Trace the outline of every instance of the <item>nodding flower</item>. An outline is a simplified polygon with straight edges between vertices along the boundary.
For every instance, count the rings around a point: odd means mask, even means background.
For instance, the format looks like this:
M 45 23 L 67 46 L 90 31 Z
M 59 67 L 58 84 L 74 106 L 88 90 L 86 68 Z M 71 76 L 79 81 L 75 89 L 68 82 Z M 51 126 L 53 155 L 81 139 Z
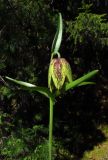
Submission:
M 61 58 L 59 57 L 57 58 L 52 58 L 49 66 L 48 81 L 48 86 L 50 89 L 51 90 L 53 89 L 53 85 L 57 90 L 60 90 L 63 86 L 65 82 L 71 82 L 72 80 L 72 73 L 70 65 L 65 58 Z

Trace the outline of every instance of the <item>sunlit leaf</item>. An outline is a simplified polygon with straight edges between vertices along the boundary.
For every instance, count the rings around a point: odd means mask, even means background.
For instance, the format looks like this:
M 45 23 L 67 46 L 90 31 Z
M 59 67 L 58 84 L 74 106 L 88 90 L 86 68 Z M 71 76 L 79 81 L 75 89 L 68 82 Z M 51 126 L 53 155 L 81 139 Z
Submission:
M 70 89 L 72 89 L 82 84 L 81 83 L 85 84 L 83 83 L 87 84 L 88 83 L 84 81 L 86 81 L 93 77 L 94 76 L 100 71 L 96 70 L 93 70 L 95 71 L 92 71 L 89 73 L 85 75 L 80 78 L 79 78 L 76 80 L 70 83 L 66 84 L 65 88 L 65 92 L 66 91 Z
M 6 76 L 6 80 L 7 79 L 15 83 L 16 84 L 20 85 L 21 88 L 25 90 L 27 90 L 31 92 L 35 92 L 35 91 L 40 93 L 44 95 L 49 98 L 54 98 L 53 95 L 48 88 L 44 87 L 41 87 L 34 85 L 33 84 L 22 81 L 17 80 Z
M 51 52 L 53 53 L 57 53 L 59 50 L 61 44 L 62 38 L 63 26 L 62 17 L 61 13 L 59 13 L 59 17 L 58 24 L 57 32 L 56 33 L 53 41 L 52 46 Z

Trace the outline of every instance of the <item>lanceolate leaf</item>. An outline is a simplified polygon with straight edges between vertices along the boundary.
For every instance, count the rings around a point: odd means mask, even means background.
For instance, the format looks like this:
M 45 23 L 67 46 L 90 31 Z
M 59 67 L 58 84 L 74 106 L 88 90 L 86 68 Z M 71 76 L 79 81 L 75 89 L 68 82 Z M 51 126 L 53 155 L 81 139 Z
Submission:
M 51 51 L 53 54 L 58 52 L 61 44 L 62 38 L 63 27 L 62 16 L 60 12 L 59 14 L 59 18 L 57 31 L 54 38 L 52 45 L 52 47 Z
M 80 84 L 75 87 L 78 87 L 88 85 L 95 85 L 97 83 L 93 82 L 84 82 L 80 83 Z M 55 93 L 55 97 L 61 96 L 59 95 L 65 93 L 65 91 L 63 90 L 59 91 L 58 89 Z M 72 89 L 71 87 L 70 89 Z M 64 85 L 64 87 L 65 87 L 65 86 Z
M 91 85 L 97 84 L 94 82 L 83 82 L 79 84 L 78 87 L 80 86 Z
M 20 81 L 15 79 L 9 78 L 11 77 L 7 77 L 5 78 L 21 86 L 23 88 L 21 89 L 27 90 L 32 92 L 36 92 L 35 91 L 40 93 L 44 95 L 49 98 L 54 98 L 53 95 L 48 88 L 44 87 L 41 87 L 34 85 L 33 84 L 22 81 Z
M 70 83 L 66 84 L 65 88 L 65 92 L 66 91 L 70 89 L 72 89 L 80 85 L 82 84 L 80 83 L 85 83 L 85 84 L 88 82 L 84 82 L 88 80 L 98 73 L 98 70 L 93 70 L 95 71 L 92 71 L 89 73 L 85 75 L 80 78 L 79 78 L 76 80 Z

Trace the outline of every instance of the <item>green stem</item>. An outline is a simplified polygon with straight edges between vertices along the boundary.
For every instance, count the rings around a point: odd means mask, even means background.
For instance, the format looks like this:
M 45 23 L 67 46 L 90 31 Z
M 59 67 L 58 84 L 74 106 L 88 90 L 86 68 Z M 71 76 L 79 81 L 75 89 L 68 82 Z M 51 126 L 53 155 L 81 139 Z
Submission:
M 51 97 L 49 102 L 50 104 L 50 109 L 49 122 L 49 160 L 52 160 L 52 149 L 53 135 L 53 108 L 54 102 L 52 98 Z
M 50 62 L 54 56 L 55 55 L 57 55 L 59 59 L 61 56 L 59 52 L 53 52 L 51 55 L 51 57 Z

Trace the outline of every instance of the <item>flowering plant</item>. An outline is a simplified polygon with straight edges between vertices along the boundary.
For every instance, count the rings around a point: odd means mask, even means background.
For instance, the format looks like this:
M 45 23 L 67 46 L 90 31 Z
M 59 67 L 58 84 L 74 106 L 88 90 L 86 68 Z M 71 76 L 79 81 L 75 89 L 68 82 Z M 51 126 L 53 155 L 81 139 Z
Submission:
M 61 44 L 62 38 L 63 26 L 62 17 L 60 13 L 59 14 L 58 27 L 52 45 L 51 53 L 51 57 L 49 66 L 48 77 L 48 87 L 44 87 L 38 86 L 35 85 L 30 83 L 17 80 L 6 76 L 6 80 L 7 79 L 17 84 L 19 84 L 22 89 L 28 90 L 32 92 L 38 92 L 49 98 L 49 109 L 50 107 L 49 114 L 49 160 L 52 160 L 52 153 L 53 131 L 53 105 L 54 107 L 56 97 L 60 95 L 62 93 L 79 86 L 90 84 L 94 84 L 94 82 L 88 82 L 89 79 L 98 73 L 98 70 L 94 70 L 75 80 L 72 79 L 72 73 L 71 68 L 69 64 L 65 58 L 61 58 L 61 56 L 59 52 L 59 49 Z M 57 55 L 57 58 L 54 58 L 55 55 Z M 59 91 L 63 90 L 62 91 L 62 92 Z

